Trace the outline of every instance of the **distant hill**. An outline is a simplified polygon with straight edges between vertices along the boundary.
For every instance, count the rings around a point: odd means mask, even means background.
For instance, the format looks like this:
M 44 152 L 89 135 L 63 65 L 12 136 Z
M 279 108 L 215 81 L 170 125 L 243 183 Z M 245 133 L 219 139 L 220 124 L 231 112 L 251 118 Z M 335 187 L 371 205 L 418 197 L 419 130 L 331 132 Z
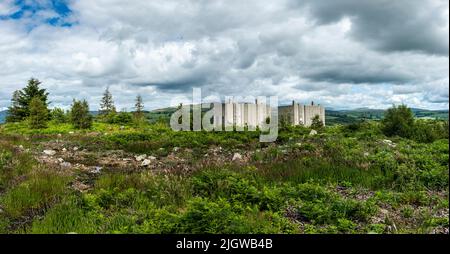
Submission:
M 6 117 L 7 115 L 7 111 L 0 111 L 0 124 L 5 122 Z
M 381 109 L 360 108 L 349 110 L 337 110 L 326 108 L 326 121 L 328 125 L 339 124 L 348 124 L 356 122 L 365 119 L 378 120 L 382 120 L 385 110 Z M 448 120 L 448 116 L 449 114 L 448 110 L 427 110 L 423 109 L 411 108 L 416 117 L 421 118 L 439 119 Z M 154 122 L 159 119 L 163 119 L 167 122 L 171 114 L 176 111 L 176 108 L 161 108 L 149 112 L 147 116 L 150 120 L 150 122 Z M 288 106 L 280 106 L 279 109 L 284 108 Z
M 385 111 L 381 109 L 377 109 L 361 108 L 350 110 L 337 110 L 326 108 L 326 121 L 328 125 L 337 124 L 344 124 L 351 123 L 365 119 L 378 120 L 382 119 Z M 445 120 L 449 119 L 449 110 L 431 110 L 412 108 L 412 110 L 417 118 L 440 119 Z M 172 113 L 176 111 L 176 107 L 168 107 L 145 112 L 147 117 L 151 122 L 155 122 L 159 120 L 168 121 Z M 0 124 L 5 122 L 5 119 L 7 115 L 7 111 L 0 111 Z M 98 115 L 99 111 L 91 111 L 91 114 Z M 287 107 L 285 106 L 280 106 L 280 108 Z

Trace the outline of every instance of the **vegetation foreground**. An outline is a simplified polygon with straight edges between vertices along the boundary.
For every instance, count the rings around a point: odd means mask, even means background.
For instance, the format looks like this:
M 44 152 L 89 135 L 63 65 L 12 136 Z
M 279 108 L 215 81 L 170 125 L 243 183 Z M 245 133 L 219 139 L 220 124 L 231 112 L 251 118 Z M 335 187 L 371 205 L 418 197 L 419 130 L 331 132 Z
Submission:
M 142 97 L 137 95 L 134 113 L 117 112 L 110 91 L 106 89 L 100 105 L 100 115 L 95 117 L 90 114 L 87 101 L 74 100 L 69 113 L 59 108 L 48 109 L 48 91 L 39 87 L 40 80 L 31 79 L 26 87 L 14 93 L 6 124 L 0 126 L 0 233 L 345 233 L 448 233 L 449 225 L 448 191 L 449 187 L 449 148 L 448 121 L 415 119 L 412 110 L 403 105 L 386 110 L 382 121 L 365 120 L 350 124 L 326 127 L 319 121 L 313 121 L 312 129 L 301 127 L 292 127 L 282 122 L 276 143 L 259 143 L 260 132 L 174 132 L 168 126 L 166 118 L 150 123 L 144 109 Z
M 283 127 L 276 143 L 258 143 L 258 132 L 175 132 L 162 123 L 124 126 L 97 122 L 88 130 L 76 130 L 69 124 L 56 123 L 51 121 L 46 128 L 31 130 L 25 122 L 0 125 L 0 233 L 274 233 L 448 233 L 449 224 L 448 183 L 448 132 L 442 137 L 429 142 L 420 142 L 407 138 L 388 138 L 382 134 L 379 122 L 366 122 L 344 126 L 339 125 L 320 128 L 317 135 L 311 135 L 310 129 L 299 127 Z

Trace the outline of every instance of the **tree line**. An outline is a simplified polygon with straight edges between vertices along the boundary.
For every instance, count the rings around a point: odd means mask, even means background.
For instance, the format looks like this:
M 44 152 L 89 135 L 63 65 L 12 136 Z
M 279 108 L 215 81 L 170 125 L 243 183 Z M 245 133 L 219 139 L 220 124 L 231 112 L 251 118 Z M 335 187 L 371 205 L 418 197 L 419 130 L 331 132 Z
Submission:
M 57 107 L 49 110 L 48 92 L 44 89 L 40 87 L 41 83 L 38 79 L 31 78 L 26 86 L 22 89 L 14 92 L 11 100 L 11 104 L 8 108 L 8 115 L 5 122 L 21 122 L 26 121 L 31 129 L 39 129 L 46 128 L 49 121 L 54 121 L 57 123 L 69 123 L 78 129 L 87 129 L 91 128 L 94 118 L 89 109 L 89 105 L 87 101 L 74 99 L 71 105 L 70 110 L 66 111 Z M 145 121 L 144 108 L 143 100 L 141 95 L 137 95 L 133 113 L 123 112 L 117 112 L 111 92 L 106 88 L 101 99 L 99 115 L 95 118 L 100 121 L 109 123 L 126 124 L 134 122 L 139 124 Z

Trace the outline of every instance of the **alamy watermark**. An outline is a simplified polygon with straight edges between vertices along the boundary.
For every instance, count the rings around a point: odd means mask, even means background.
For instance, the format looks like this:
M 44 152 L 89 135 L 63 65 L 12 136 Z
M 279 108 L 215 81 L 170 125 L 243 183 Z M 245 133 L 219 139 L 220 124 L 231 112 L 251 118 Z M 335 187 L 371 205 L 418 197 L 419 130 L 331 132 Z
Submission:
M 221 100 L 213 103 L 202 103 L 201 88 L 193 88 L 192 101 L 185 98 L 178 99 L 174 98 L 171 101 L 171 106 L 178 106 L 178 109 L 171 115 L 170 124 L 171 128 L 175 131 L 205 131 L 209 132 L 216 131 L 260 131 L 260 142 L 275 142 L 278 136 L 278 96 L 272 96 L 268 97 L 260 96 L 257 97 L 249 96 L 244 97 L 240 96 L 225 96 L 223 103 Z

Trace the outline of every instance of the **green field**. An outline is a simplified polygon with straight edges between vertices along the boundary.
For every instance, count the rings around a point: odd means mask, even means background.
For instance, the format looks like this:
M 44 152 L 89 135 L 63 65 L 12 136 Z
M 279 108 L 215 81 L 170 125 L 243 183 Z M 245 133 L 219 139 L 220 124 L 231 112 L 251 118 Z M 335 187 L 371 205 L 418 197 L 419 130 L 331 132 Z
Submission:
M 282 127 L 277 142 L 268 144 L 258 142 L 259 132 L 174 132 L 162 122 L 137 126 L 131 124 L 124 126 L 95 122 L 91 130 L 76 130 L 69 124 L 50 123 L 46 129 L 30 130 L 25 122 L 0 125 L 0 233 L 269 233 L 448 233 L 448 151 L 448 132 L 430 142 L 396 137 L 384 137 L 376 120 L 354 125 L 334 125 L 318 130 L 318 135 L 310 135 L 310 129 L 301 127 Z M 441 125 L 445 122 L 435 121 L 428 124 Z

